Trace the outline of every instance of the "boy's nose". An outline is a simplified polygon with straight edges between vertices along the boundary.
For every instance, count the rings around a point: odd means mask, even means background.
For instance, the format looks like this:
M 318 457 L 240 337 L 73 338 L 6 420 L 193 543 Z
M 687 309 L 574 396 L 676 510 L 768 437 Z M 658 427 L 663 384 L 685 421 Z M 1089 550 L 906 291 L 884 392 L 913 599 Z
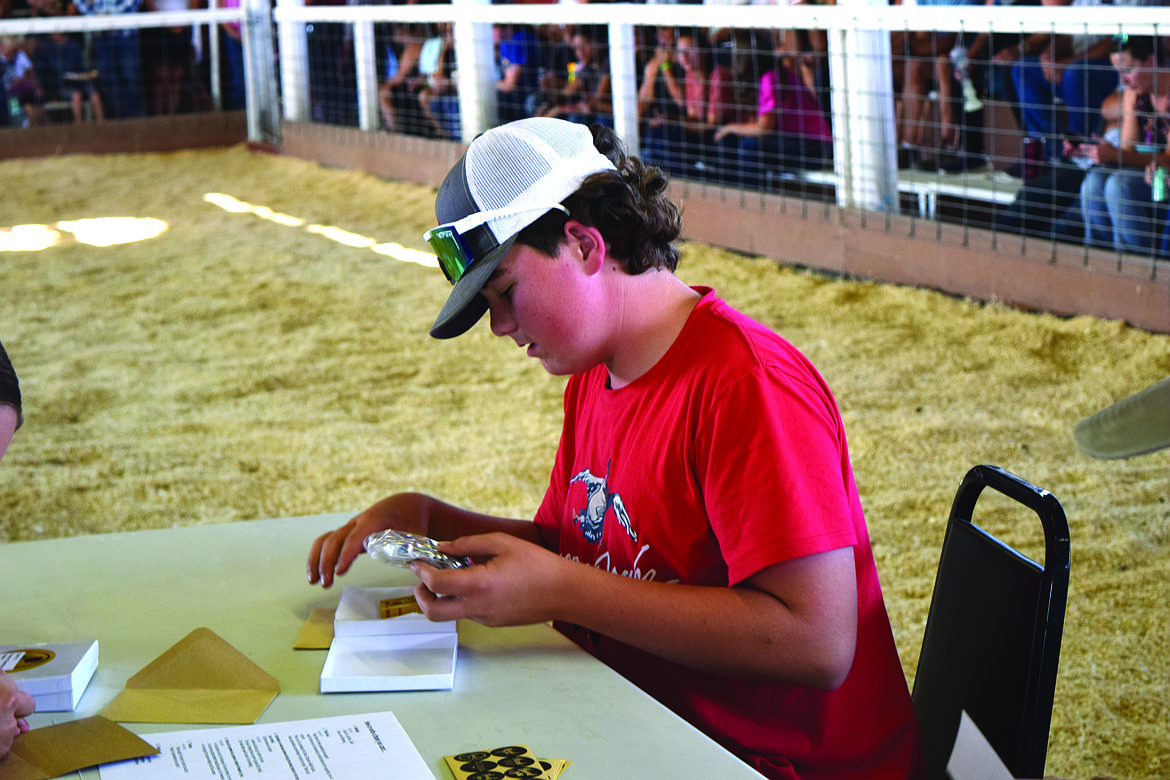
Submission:
M 500 337 L 507 335 L 515 330 L 515 324 L 508 306 L 500 300 L 489 304 L 490 329 L 493 335 Z

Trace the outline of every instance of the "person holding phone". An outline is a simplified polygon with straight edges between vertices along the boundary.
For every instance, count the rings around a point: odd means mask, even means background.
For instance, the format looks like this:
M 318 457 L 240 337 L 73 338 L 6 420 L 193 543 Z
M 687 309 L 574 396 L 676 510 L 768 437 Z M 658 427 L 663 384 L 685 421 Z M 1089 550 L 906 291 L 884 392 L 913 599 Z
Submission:
M 1146 255 L 1154 248 L 1156 216 L 1150 184 L 1146 178 L 1146 168 L 1157 153 L 1166 149 L 1170 126 L 1170 73 L 1162 69 L 1156 39 L 1150 36 L 1133 36 L 1123 33 L 1114 36 L 1115 49 L 1109 56 L 1122 84 L 1120 140 L 1117 146 L 1097 141 L 1083 142 L 1071 139 L 1065 141 L 1065 155 L 1087 159 L 1094 164 L 1085 177 L 1080 190 L 1086 242 L 1095 246 Z

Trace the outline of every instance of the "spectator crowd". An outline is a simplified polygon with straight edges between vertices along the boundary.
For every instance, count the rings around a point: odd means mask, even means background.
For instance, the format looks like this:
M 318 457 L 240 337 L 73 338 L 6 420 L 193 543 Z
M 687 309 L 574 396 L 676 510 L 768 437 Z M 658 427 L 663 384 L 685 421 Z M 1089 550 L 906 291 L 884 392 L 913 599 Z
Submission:
M 993 217 L 999 228 L 1140 254 L 1170 256 L 1160 171 L 1168 168 L 1166 128 L 1170 121 L 1170 74 L 1163 70 L 1163 39 L 1146 36 L 898 31 L 891 34 L 893 101 L 900 169 L 944 176 L 998 168 L 1021 182 L 1018 197 Z M 642 156 L 678 177 L 749 189 L 770 190 L 785 180 L 833 166 L 833 139 L 827 43 L 824 30 L 684 27 L 636 26 L 637 115 Z M 239 25 L 225 24 L 210 33 L 206 26 L 164 27 L 0 38 L 0 124 L 32 126 L 54 121 L 77 122 L 212 110 L 209 35 L 218 35 L 224 110 L 244 106 L 243 59 Z M 586 124 L 613 125 L 613 100 L 606 24 L 498 24 L 493 27 L 498 122 L 533 116 L 558 117 Z M 384 131 L 460 141 L 458 74 L 452 23 L 376 23 L 375 28 L 378 115 Z M 331 22 L 306 25 L 311 116 L 317 122 L 357 126 L 358 107 L 352 26 Z M 0 16 L 102 15 L 189 9 L 207 0 L 0 0 Z M 988 106 L 1006 107 L 1014 134 L 1024 139 L 1014 160 L 992 157 L 988 135 L 999 132 Z M 1015 0 L 1045 6 L 1164 5 L 1166 0 Z M 905 0 L 920 5 L 996 4 L 997 0 Z M 343 0 L 309 0 L 308 4 L 334 4 Z

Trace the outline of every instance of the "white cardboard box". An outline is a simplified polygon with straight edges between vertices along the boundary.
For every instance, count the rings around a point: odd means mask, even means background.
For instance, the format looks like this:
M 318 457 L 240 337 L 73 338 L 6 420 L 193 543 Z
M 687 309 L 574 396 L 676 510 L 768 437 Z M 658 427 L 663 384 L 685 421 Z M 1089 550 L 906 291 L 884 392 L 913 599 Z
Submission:
M 93 640 L 76 643 L 55 643 L 0 646 L 0 667 L 7 671 L 19 689 L 33 696 L 38 712 L 71 711 L 75 709 L 84 691 L 95 673 L 98 663 L 98 641 Z
M 452 689 L 458 646 L 456 621 L 431 622 L 424 615 L 413 613 L 391 618 L 379 618 L 379 604 L 384 600 L 412 595 L 412 587 L 370 588 L 349 587 L 343 593 L 335 615 L 334 636 L 321 676 L 322 693 L 343 692 Z
M 432 622 L 420 613 L 411 613 L 391 618 L 379 618 L 381 601 L 404 597 L 413 596 L 414 587 L 406 586 L 373 588 L 349 587 L 344 590 L 335 613 L 334 624 L 334 637 L 347 637 L 381 635 L 395 635 L 411 633 L 455 633 L 455 622 L 441 623 Z

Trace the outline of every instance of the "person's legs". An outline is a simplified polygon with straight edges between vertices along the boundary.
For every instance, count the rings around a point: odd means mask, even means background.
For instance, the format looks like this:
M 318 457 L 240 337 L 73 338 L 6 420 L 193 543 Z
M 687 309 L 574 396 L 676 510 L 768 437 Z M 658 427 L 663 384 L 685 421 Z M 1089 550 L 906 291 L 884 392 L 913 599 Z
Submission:
M 1027 136 L 1043 136 L 1048 138 L 1050 148 L 1055 145 L 1056 124 L 1054 118 L 1053 94 L 1050 83 L 1046 80 L 1038 57 L 1029 57 L 1021 60 L 1012 70 L 1012 80 L 1021 105 L 1022 129 Z
M 1167 210 L 1164 204 L 1160 204 L 1154 207 L 1154 212 L 1157 218 L 1161 219 L 1162 229 L 1158 242 L 1158 258 L 1165 260 L 1170 260 L 1170 210 Z
M 70 91 L 70 99 L 71 111 L 74 123 L 82 123 L 84 120 L 84 107 L 83 96 L 80 90 L 75 89 Z
M 244 65 L 242 50 L 242 42 L 223 32 L 220 36 L 221 50 L 224 54 L 227 64 L 227 77 L 228 85 L 227 94 L 221 97 L 225 110 L 237 110 L 246 108 L 246 95 Z
M 641 140 L 641 158 L 646 162 L 664 168 L 674 177 L 685 173 L 682 152 L 683 137 L 681 125 L 672 122 L 660 125 L 653 125 L 648 127 L 644 136 Z
M 1111 247 L 1113 242 L 1113 226 L 1105 194 L 1107 180 L 1113 171 L 1108 168 L 1098 167 L 1088 171 L 1080 187 L 1080 199 L 1085 229 L 1085 240 L 1089 245 Z
M 1113 227 L 1113 240 L 1116 248 L 1137 253 L 1148 253 L 1154 244 L 1153 231 L 1151 189 L 1144 179 L 1144 171 L 1136 169 L 1123 169 L 1112 172 L 1105 186 L 1104 193 Z
M 442 128 L 446 138 L 456 141 L 461 140 L 460 108 L 458 95 L 443 95 L 432 101 L 431 110 Z
M 740 182 L 737 168 L 738 164 L 738 137 L 730 135 L 717 142 L 708 133 L 707 138 L 708 142 L 703 145 L 696 166 L 700 171 L 700 180 L 712 183 L 730 186 L 738 186 Z
M 913 147 L 923 147 L 927 141 L 927 133 L 932 105 L 928 96 L 933 82 L 933 61 L 927 57 L 914 57 L 907 60 L 905 66 L 905 78 L 902 91 L 903 117 L 901 140 L 903 144 Z
M 831 148 L 821 141 L 816 139 L 809 139 L 798 136 L 781 136 L 781 166 L 788 170 L 822 170 L 831 159 Z
M 141 76 L 141 59 L 137 30 L 132 30 L 124 33 L 117 31 L 113 39 L 115 52 L 117 81 L 120 92 L 120 106 L 119 117 L 138 117 L 143 115 L 142 100 L 143 82 Z
M 114 32 L 95 32 L 92 40 L 91 59 L 93 67 L 98 73 L 97 82 L 100 93 L 105 95 L 110 115 L 116 118 L 120 115 L 119 91 L 116 70 L 116 58 L 111 37 Z
M 1013 202 L 996 216 L 996 225 L 998 229 L 1054 238 L 1082 238 L 1085 231 L 1079 208 L 1074 208 L 1086 173 L 1075 165 L 1055 164 L 1044 169 L 1042 174 L 1027 182 L 1022 186 Z M 1074 211 L 1076 215 L 1076 230 L 1070 233 L 1064 222 Z
M 761 189 L 765 180 L 765 172 L 764 153 L 762 147 L 762 137 L 744 136 L 739 138 L 738 149 L 738 169 L 739 177 L 738 186 L 748 189 Z

